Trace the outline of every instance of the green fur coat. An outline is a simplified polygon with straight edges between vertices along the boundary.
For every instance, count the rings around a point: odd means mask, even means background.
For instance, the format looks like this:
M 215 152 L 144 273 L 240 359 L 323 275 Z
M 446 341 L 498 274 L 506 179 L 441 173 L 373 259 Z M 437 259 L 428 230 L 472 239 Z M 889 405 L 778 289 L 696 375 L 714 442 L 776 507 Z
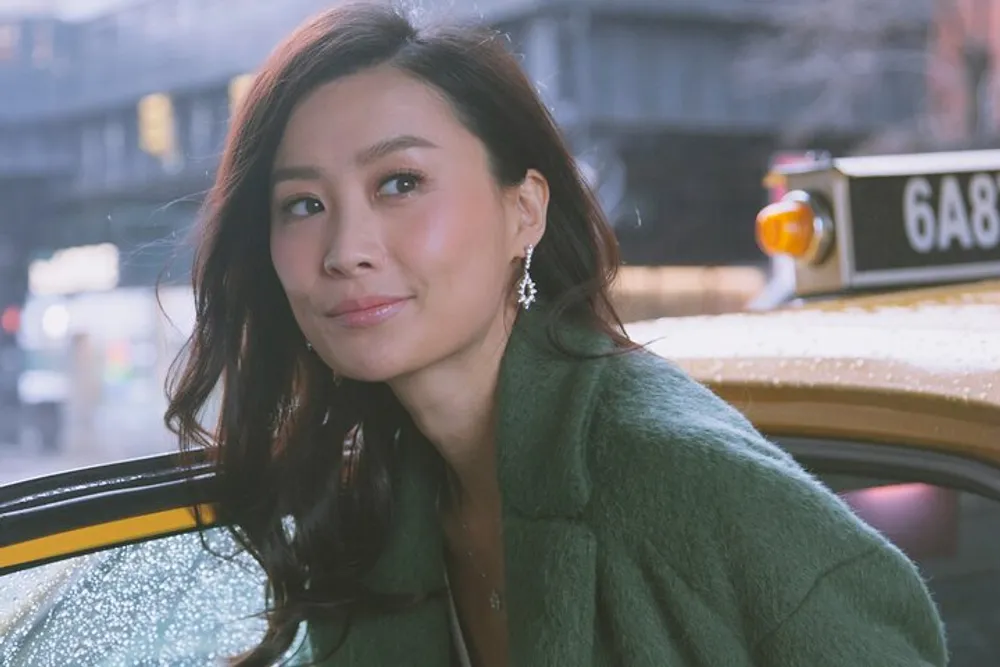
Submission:
M 496 438 L 498 473 L 503 499 L 507 607 L 511 664 L 517 667 L 622 666 L 636 667 L 939 667 L 947 664 L 942 622 L 917 570 L 896 548 L 860 521 L 836 497 L 758 433 L 736 411 L 668 363 L 643 350 L 584 360 L 563 357 L 547 344 L 545 310 L 539 307 L 519 317 L 502 363 Z M 398 514 L 389 547 L 371 575 L 370 585 L 384 591 L 415 592 L 444 587 L 443 541 L 435 510 L 437 486 L 433 450 L 425 443 L 405 448 L 405 478 L 396 486 Z M 453 664 L 447 597 L 440 597 L 402 614 L 355 620 L 341 648 L 323 664 L 331 667 L 438 666 Z M 564 324 L 559 330 L 576 349 L 592 352 L 611 349 L 605 337 Z M 309 627 L 309 644 L 319 657 L 341 628 Z

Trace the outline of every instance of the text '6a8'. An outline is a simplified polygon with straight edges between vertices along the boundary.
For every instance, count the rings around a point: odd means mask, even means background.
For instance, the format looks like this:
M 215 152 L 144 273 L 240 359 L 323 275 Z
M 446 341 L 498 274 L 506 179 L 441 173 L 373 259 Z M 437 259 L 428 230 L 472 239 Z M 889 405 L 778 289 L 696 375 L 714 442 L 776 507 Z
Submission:
M 957 175 L 942 176 L 936 192 L 929 177 L 917 176 L 908 179 L 904 187 L 903 215 L 906 234 L 909 244 L 914 251 L 921 253 L 949 250 L 954 245 L 966 250 L 978 249 L 989 250 L 1000 244 L 1000 211 L 998 207 L 998 183 L 1000 179 L 996 174 L 977 173 L 969 177 L 967 187 L 963 189 Z

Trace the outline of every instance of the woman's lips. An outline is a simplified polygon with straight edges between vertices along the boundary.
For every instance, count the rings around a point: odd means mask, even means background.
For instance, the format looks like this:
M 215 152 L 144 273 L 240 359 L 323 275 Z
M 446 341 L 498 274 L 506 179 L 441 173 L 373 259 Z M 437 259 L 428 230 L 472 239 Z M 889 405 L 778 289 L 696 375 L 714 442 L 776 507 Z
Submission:
M 383 297 L 379 296 L 341 302 L 329 313 L 329 317 L 340 325 L 350 328 L 365 328 L 375 326 L 389 320 L 403 310 L 409 301 L 411 297 Z

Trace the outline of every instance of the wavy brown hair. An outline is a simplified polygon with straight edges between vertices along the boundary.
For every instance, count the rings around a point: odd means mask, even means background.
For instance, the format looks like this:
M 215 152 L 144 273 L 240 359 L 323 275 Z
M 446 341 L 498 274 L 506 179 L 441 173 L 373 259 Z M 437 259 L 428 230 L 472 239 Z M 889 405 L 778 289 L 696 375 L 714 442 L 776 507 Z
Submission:
M 243 666 L 273 665 L 290 649 L 302 621 L 347 620 L 369 614 L 386 614 L 423 601 L 420 597 L 378 594 L 363 587 L 362 576 L 375 564 L 386 544 L 396 476 L 395 433 L 409 424 L 407 415 L 385 383 L 334 382 L 330 369 L 306 348 L 271 262 L 269 250 L 270 172 L 283 131 L 295 106 L 317 86 L 377 65 L 391 65 L 443 93 L 464 125 L 484 143 L 497 182 L 509 186 L 522 182 L 528 169 L 536 169 L 548 179 L 550 194 L 546 233 L 536 249 L 533 275 L 552 322 L 569 317 L 583 321 L 623 344 L 627 343 L 608 294 L 619 261 L 616 239 L 592 194 L 584 184 L 554 122 L 500 35 L 485 28 L 457 27 L 418 31 L 401 12 L 383 5 L 360 4 L 333 9 L 304 24 L 265 61 L 231 125 L 214 186 L 207 197 L 198 236 L 193 279 L 196 304 L 195 330 L 172 372 L 165 423 L 179 438 L 183 451 L 208 450 L 218 472 L 217 514 L 264 570 L 268 579 L 268 630 L 260 645 L 233 662 Z M 221 389 L 221 412 L 215 428 L 205 428 L 198 420 L 216 389 Z M 356 459 L 345 456 L 345 443 L 358 445 L 361 432 L 364 440 Z M 295 530 L 285 529 L 289 517 Z

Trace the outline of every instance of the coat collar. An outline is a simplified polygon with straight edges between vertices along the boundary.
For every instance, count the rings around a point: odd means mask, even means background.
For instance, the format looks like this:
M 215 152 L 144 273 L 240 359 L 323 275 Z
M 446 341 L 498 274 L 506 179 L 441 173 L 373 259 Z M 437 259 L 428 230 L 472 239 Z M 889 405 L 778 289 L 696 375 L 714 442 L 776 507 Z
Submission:
M 598 375 L 594 366 L 606 363 L 606 358 L 581 360 L 581 356 L 590 356 L 611 350 L 611 341 L 601 334 L 573 324 L 553 321 L 550 312 L 542 306 L 528 311 L 521 311 L 514 326 L 501 365 L 498 389 L 498 419 L 495 435 L 498 475 L 505 506 L 526 517 L 541 518 L 571 518 L 579 515 L 589 500 L 591 484 L 586 463 L 586 442 L 599 383 L 590 380 Z M 553 338 L 574 354 L 568 355 L 554 344 Z
M 591 479 L 587 465 L 587 445 L 599 384 L 600 370 L 608 357 L 581 359 L 612 351 L 612 343 L 605 335 L 561 321 L 556 325 L 544 308 L 520 312 L 502 362 L 498 390 L 498 420 L 495 439 L 499 480 L 502 496 L 509 645 L 511 665 L 592 664 L 596 592 L 597 541 L 589 527 L 579 519 L 591 497 Z

